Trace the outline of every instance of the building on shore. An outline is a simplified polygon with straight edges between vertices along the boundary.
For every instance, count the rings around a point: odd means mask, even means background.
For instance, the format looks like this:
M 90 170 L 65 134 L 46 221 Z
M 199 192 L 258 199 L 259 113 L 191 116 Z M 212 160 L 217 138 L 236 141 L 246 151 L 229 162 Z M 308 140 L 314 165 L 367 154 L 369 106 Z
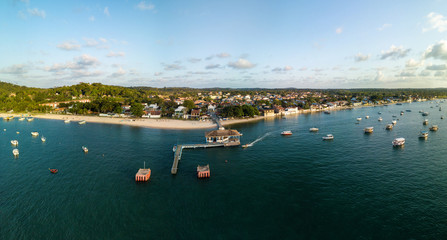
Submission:
M 229 129 L 226 129 L 222 130 L 216 130 L 208 132 L 205 133 L 206 141 L 208 143 L 222 143 L 226 146 L 236 146 L 240 145 L 240 136 L 243 136 L 237 130 Z

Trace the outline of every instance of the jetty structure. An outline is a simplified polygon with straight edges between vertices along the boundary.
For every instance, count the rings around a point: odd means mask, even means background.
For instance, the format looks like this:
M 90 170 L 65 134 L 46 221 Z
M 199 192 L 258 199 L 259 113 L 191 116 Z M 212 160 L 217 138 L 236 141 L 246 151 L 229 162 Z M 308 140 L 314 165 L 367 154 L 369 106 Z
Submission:
M 197 170 L 198 178 L 209 178 L 210 176 L 210 171 L 209 164 L 208 164 L 204 166 L 197 165 Z
M 243 135 L 236 130 L 232 129 L 225 129 L 222 125 L 220 121 L 215 114 L 211 114 L 212 119 L 217 123 L 218 129 L 211 131 L 205 133 L 205 139 L 206 139 L 205 143 L 193 144 L 182 144 L 174 145 L 173 149 L 174 155 L 174 159 L 173 164 L 171 170 L 171 174 L 177 174 L 179 162 L 182 156 L 183 149 L 209 148 L 212 147 L 223 147 L 240 146 L 240 136 Z

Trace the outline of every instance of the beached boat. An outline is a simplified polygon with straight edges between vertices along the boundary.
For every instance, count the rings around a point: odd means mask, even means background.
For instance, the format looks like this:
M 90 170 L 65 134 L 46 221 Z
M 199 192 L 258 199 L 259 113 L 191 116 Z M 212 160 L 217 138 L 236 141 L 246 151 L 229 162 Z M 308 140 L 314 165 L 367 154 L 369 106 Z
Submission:
M 327 135 L 322 137 L 323 140 L 333 140 L 334 138 L 335 137 L 331 134 L 327 134 Z
M 421 131 L 419 135 L 419 138 L 424 138 L 424 139 L 428 138 L 428 131 Z
M 65 122 L 63 123 L 70 123 L 70 120 L 68 119 L 63 121 Z
M 380 118 L 379 116 L 378 121 L 382 121 L 383 120 L 381 116 Z
M 365 133 L 373 133 L 374 129 L 374 127 L 366 127 L 364 130 Z
M 392 143 L 394 147 L 404 146 L 405 142 L 405 138 L 397 138 L 395 139 L 394 139 Z
M 426 119 L 423 121 L 423 125 L 428 125 L 428 119 Z
M 47 141 L 46 140 L 46 139 L 43 135 L 41 138 L 42 143 L 43 142 Z
M 25 119 L 24 117 L 21 117 L 17 120 L 22 121 L 26 120 Z
M 438 129 L 438 125 L 433 125 L 428 129 L 431 131 L 437 131 Z
M 318 128 L 314 127 L 312 128 L 310 128 L 309 131 L 312 132 L 317 132 L 320 130 Z
M 19 154 L 19 150 L 17 149 L 13 149 L 12 153 L 13 153 L 14 156 L 18 156 Z
M 49 171 L 54 174 L 58 172 L 58 169 L 50 169 L 49 167 Z
M 88 152 L 88 148 L 84 146 L 82 146 L 82 150 L 86 153 Z
M 281 135 L 285 136 L 290 135 L 292 135 L 292 131 L 283 131 L 282 130 Z
M 9 121 L 14 119 L 14 116 L 6 116 L 8 117 L 4 117 L 2 118 L 6 121 Z
M 79 124 L 85 124 L 87 122 L 84 120 L 82 120 L 77 123 Z
M 395 124 L 387 124 L 386 129 L 388 130 L 392 130 L 394 125 Z
M 18 145 L 18 140 L 11 140 L 11 145 L 16 146 Z
M 39 135 L 39 133 L 37 132 L 31 132 L 31 135 L 35 137 Z
M 422 116 L 428 116 L 430 114 L 428 112 L 424 112 L 423 111 Z
M 363 119 L 361 117 L 356 117 L 358 118 L 355 120 L 360 121 Z
M 34 120 L 34 118 L 32 117 L 28 118 L 27 119 L 28 123 L 29 122 Z

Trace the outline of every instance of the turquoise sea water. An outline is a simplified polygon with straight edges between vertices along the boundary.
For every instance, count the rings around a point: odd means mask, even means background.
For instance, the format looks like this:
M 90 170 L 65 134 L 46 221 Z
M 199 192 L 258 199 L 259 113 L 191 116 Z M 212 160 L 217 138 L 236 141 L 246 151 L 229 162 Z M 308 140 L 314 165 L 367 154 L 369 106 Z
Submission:
M 258 141 L 250 148 L 224 148 L 185 150 L 176 177 L 170 174 L 173 157 L 172 146 L 178 143 L 201 143 L 205 140 L 203 130 L 174 131 L 89 123 L 80 126 L 75 122 L 66 125 L 63 121 L 36 119 L 32 122 L 0 121 L 0 239 L 254 239 L 445 239 L 447 235 L 447 119 L 441 121 L 440 116 L 447 113 L 438 110 L 435 103 L 426 102 L 338 111 L 328 115 L 321 113 L 290 116 L 231 126 L 243 133 L 242 144 Z M 151 180 L 145 183 L 136 183 L 133 176 L 144 163 L 152 170 Z M 196 179 L 196 165 L 210 163 L 211 179 Z M 440 131 L 430 133 L 427 140 L 419 140 L 418 133 L 437 123 Z M 11 139 L 19 140 L 20 157 L 15 159 L 12 154 Z M 391 142 L 396 137 L 406 137 L 405 148 L 393 148 Z M 400 119 L 392 131 L 385 131 L 385 125 L 393 120 L 392 115 Z M 31 136 L 30 131 L 37 131 L 48 139 L 45 143 Z M 322 137 L 331 132 L 336 138 L 332 141 L 322 141 Z M 374 134 L 364 135 L 363 128 L 374 126 Z M 294 131 L 292 136 L 284 137 L 279 134 L 284 130 Z M 309 133 L 309 128 L 316 126 L 321 130 L 317 133 Z M 431 113 L 428 117 L 421 117 L 419 109 Z M 47 168 L 59 168 L 59 173 L 51 174 Z M 424 118 L 430 119 L 429 127 L 421 125 Z M 89 147 L 89 153 L 83 154 L 82 145 Z M 357 117 L 364 117 L 360 124 L 355 124 Z M 413 110 L 400 116 L 400 111 Z M 447 104 L 441 103 L 442 107 L 447 111 Z M 379 116 L 383 118 L 382 122 L 376 121 Z

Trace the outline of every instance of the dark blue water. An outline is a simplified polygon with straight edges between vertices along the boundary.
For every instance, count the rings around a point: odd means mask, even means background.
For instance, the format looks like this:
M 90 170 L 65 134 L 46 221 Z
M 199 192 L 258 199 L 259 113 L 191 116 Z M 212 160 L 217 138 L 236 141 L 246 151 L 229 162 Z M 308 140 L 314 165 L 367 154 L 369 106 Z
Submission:
M 203 130 L 183 131 L 160 130 L 91 123 L 80 125 L 74 122 L 66 124 L 62 121 L 37 119 L 33 122 L 0 121 L 0 237 L 4 239 L 210 239 L 447 239 L 447 125 L 436 105 L 427 102 L 337 111 L 329 115 L 320 113 L 291 116 L 231 126 L 243 133 L 242 143 L 249 143 L 262 138 L 249 148 L 224 148 L 185 150 L 176 177 L 170 174 L 173 157 L 172 146 L 177 143 L 200 143 L 205 141 Z M 430 133 L 427 140 L 419 140 L 418 135 L 421 130 L 427 130 L 419 110 L 428 111 L 430 124 L 439 124 L 439 131 Z M 153 171 L 148 183 L 136 183 L 133 176 L 144 163 Z M 203 180 L 196 177 L 196 165 L 208 163 L 211 168 L 211 178 Z M 11 139 L 19 140 L 20 157 L 15 159 L 12 154 Z M 393 148 L 391 142 L 396 137 L 406 137 L 405 148 Z M 392 115 L 398 115 L 399 121 L 392 131 L 385 131 L 385 125 L 393 120 Z M 45 143 L 31 136 L 30 131 L 38 131 L 48 139 Z M 362 129 L 372 125 L 375 129 L 373 134 L 365 135 Z M 331 132 L 336 138 L 332 141 L 322 141 L 322 137 Z M 282 130 L 292 130 L 294 134 L 288 137 L 279 135 Z M 316 126 L 321 130 L 317 133 L 309 133 L 309 128 Z M 59 168 L 59 173 L 50 175 L 48 168 Z M 89 154 L 82 153 L 83 144 L 89 148 Z M 360 124 L 355 124 L 357 117 L 364 117 Z M 400 111 L 413 110 L 400 116 Z M 384 122 L 376 121 L 380 115 Z M 439 104 L 446 109 L 447 104 Z

